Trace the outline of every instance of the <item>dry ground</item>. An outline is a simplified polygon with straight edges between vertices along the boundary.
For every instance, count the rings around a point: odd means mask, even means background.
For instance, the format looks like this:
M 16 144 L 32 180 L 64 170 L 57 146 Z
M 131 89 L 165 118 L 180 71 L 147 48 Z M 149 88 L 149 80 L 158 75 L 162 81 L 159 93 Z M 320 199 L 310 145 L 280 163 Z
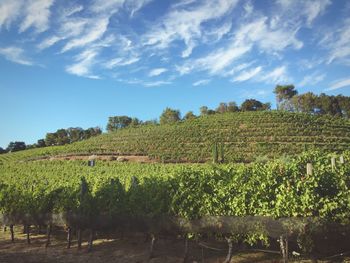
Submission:
M 76 240 L 73 240 L 71 249 L 66 248 L 65 232 L 56 230 L 52 236 L 50 246 L 45 248 L 46 238 L 44 234 L 31 233 L 31 244 L 26 244 L 26 237 L 22 230 L 22 227 L 15 227 L 15 243 L 10 242 L 10 234 L 8 230 L 6 232 L 0 231 L 0 263 L 45 262 L 64 262 L 71 263 L 75 262 L 80 263 L 84 262 L 105 263 L 115 262 L 122 263 L 142 263 L 146 262 L 155 263 L 183 263 L 183 241 L 179 239 L 161 239 L 157 241 L 155 248 L 155 257 L 148 260 L 150 242 L 145 240 L 145 236 L 141 235 L 131 237 L 117 238 L 98 237 L 94 242 L 93 251 L 87 253 L 87 242 L 84 242 L 81 250 L 77 249 Z M 194 242 L 190 244 L 190 260 L 187 262 L 210 263 L 223 262 L 225 258 L 226 250 L 216 251 L 203 249 Z M 250 262 L 280 262 L 280 256 L 261 252 L 237 253 L 233 258 L 231 262 L 249 263 Z M 300 262 L 311 262 L 309 261 L 297 261 Z

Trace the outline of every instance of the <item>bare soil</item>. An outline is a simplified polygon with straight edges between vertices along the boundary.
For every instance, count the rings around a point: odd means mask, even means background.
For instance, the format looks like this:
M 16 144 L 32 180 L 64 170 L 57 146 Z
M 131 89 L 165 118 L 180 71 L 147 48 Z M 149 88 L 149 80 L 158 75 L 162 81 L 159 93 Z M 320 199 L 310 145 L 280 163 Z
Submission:
M 46 237 L 44 234 L 30 233 L 31 244 L 26 244 L 26 236 L 23 232 L 21 227 L 15 227 L 15 242 L 11 243 L 9 230 L 0 232 L 0 263 L 45 262 L 71 263 L 75 262 L 80 263 L 84 262 L 108 263 L 112 262 L 125 263 L 143 263 L 147 262 L 152 263 L 183 263 L 184 244 L 183 240 L 174 238 L 170 239 L 163 238 L 158 240 L 155 245 L 154 253 L 154 257 L 149 260 L 149 255 L 150 241 L 146 239 L 144 234 L 125 237 L 103 237 L 97 236 L 94 241 L 93 250 L 90 252 L 87 251 L 87 242 L 83 242 L 82 248 L 78 251 L 75 235 L 70 249 L 66 248 L 66 236 L 64 230 L 55 230 L 51 238 L 51 244 L 46 248 Z M 223 245 L 217 246 L 221 250 L 213 250 L 204 248 L 200 246 L 195 242 L 190 242 L 189 247 L 189 263 L 219 263 L 224 262 L 226 255 L 226 250 Z M 274 254 L 258 252 L 235 253 L 231 262 L 249 263 L 250 262 L 282 262 L 280 256 Z M 312 262 L 307 260 L 292 262 Z M 87 241 L 86 236 L 83 236 L 83 241 Z M 350 261 L 337 261 L 340 262 L 350 262 Z

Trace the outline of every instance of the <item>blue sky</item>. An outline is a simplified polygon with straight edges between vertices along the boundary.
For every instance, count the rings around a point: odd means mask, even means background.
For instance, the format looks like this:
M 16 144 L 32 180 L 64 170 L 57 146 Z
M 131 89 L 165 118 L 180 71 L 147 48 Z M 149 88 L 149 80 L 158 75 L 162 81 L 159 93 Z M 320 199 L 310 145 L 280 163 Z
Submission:
M 145 120 L 157 118 L 166 106 L 181 110 L 183 114 L 192 109 L 197 114 L 200 106 L 206 105 L 214 109 L 220 102 L 236 101 L 239 105 L 245 98 L 254 98 L 266 102 L 274 102 L 273 88 L 277 84 L 294 84 L 300 93 L 307 92 L 350 95 L 350 1 L 343 0 L 247 0 L 190 0 L 176 1 L 154 0 L 0 0 L 0 146 L 5 148 L 10 141 L 18 140 L 32 143 L 59 128 L 105 126 L 109 115 L 129 115 Z

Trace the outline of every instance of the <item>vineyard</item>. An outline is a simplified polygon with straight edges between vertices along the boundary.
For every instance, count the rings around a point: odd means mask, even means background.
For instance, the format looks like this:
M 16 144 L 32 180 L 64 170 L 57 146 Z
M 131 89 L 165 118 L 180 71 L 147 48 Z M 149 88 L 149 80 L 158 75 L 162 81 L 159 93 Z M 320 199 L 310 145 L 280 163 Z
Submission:
M 284 155 L 295 155 L 306 150 L 321 150 L 327 152 L 341 152 L 348 149 L 350 141 L 350 120 L 322 115 L 318 116 L 300 113 L 292 113 L 276 111 L 268 112 L 242 112 L 219 114 L 200 117 L 196 119 L 183 121 L 175 124 L 155 125 L 148 125 L 137 127 L 124 128 L 112 133 L 105 134 L 83 141 L 63 146 L 55 146 L 35 149 L 0 155 L 0 161 L 5 162 L 11 160 L 33 160 L 55 156 L 89 155 L 94 154 L 117 156 L 129 155 L 134 156 L 147 156 L 151 159 L 158 162 L 206 162 L 212 159 L 212 148 L 215 143 L 224 144 L 225 162 L 250 162 L 260 158 L 275 158 Z
M 49 245 L 52 226 L 64 227 L 67 231 L 67 246 L 70 246 L 73 230 L 77 233 L 78 247 L 81 242 L 81 231 L 89 231 L 89 248 L 91 250 L 95 233 L 115 231 L 121 234 L 142 233 L 149 235 L 151 244 L 150 257 L 153 257 L 155 240 L 163 236 L 182 237 L 188 245 L 187 240 L 207 241 L 220 240 L 227 243 L 227 257 L 225 262 L 230 262 L 232 254 L 243 248 L 260 248 L 271 249 L 278 246 L 285 260 L 292 255 L 319 258 L 350 251 L 349 237 L 350 233 L 349 221 L 350 217 L 350 152 L 345 152 L 341 155 L 330 155 L 315 151 L 304 153 L 289 161 L 278 160 L 261 163 L 212 165 L 208 164 L 138 164 L 97 161 L 95 167 L 89 167 L 85 161 L 47 161 L 41 160 L 33 162 L 3 161 L 0 167 L 0 206 L 2 217 L 2 223 L 9 227 L 13 240 L 13 225 L 22 225 L 27 226 L 28 241 L 30 238 L 29 225 L 43 226 L 47 227 L 47 245 Z M 186 244 L 183 251 L 185 261 L 190 253 Z

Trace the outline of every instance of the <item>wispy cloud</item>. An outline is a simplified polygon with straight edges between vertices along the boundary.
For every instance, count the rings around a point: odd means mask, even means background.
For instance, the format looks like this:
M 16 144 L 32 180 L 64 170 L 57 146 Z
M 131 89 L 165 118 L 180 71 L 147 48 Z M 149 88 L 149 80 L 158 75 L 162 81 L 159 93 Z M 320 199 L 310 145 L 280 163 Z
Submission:
M 211 80 L 209 79 L 201 79 L 203 80 L 199 80 L 193 83 L 192 85 L 195 86 L 199 86 L 208 84 Z
M 197 44 L 198 39 L 201 38 L 203 29 L 201 27 L 203 23 L 213 19 L 217 19 L 230 12 L 234 8 L 238 1 L 239 0 L 234 0 L 230 1 L 222 0 L 215 1 L 205 0 L 200 5 L 194 6 L 192 1 L 187 1 L 186 5 L 177 6 L 170 12 L 154 27 L 144 36 L 144 45 L 153 46 L 157 48 L 162 49 L 169 47 L 170 43 L 177 40 L 182 40 L 186 46 L 182 53 L 182 57 L 187 57 L 191 55 L 193 49 Z
M 139 61 L 140 59 L 141 58 L 137 57 L 124 58 L 119 57 L 111 60 L 110 60 L 104 64 L 105 67 L 109 69 L 114 69 L 112 68 L 123 66 L 127 66 L 135 63 Z
M 235 42 L 227 48 L 221 48 L 217 50 L 212 52 L 206 56 L 198 59 L 186 61 L 182 66 L 177 66 L 177 70 L 182 74 L 187 74 L 194 70 L 198 71 L 202 71 L 204 70 L 209 71 L 212 75 L 221 74 L 223 73 L 223 70 L 232 64 L 232 62 L 239 58 L 248 52 L 252 47 L 248 45 L 241 45 Z
M 280 9 L 277 13 L 276 17 L 284 18 L 286 23 L 300 23 L 301 19 L 304 19 L 307 26 L 311 26 L 311 25 L 317 17 L 323 14 L 328 6 L 331 4 L 331 0 L 312 0 L 308 1 L 300 0 L 277 0 L 276 2 Z
M 146 87 L 155 87 L 159 86 L 168 85 L 172 83 L 173 82 L 167 81 L 156 81 L 152 82 L 145 82 L 142 84 Z
M 26 52 L 21 48 L 13 46 L 9 46 L 11 47 L 0 48 L 0 55 L 4 56 L 6 59 L 12 62 L 20 64 L 30 66 L 35 64 L 29 59 L 27 58 L 26 57 L 24 53 Z
M 19 32 L 23 32 L 30 28 L 30 27 L 34 27 L 36 31 L 36 32 L 40 33 L 45 31 L 49 28 L 49 24 L 50 20 L 49 19 L 51 14 L 50 9 L 54 2 L 54 0 L 32 0 L 30 1 L 26 1 L 25 5 L 23 7 L 25 10 L 25 17 L 21 24 L 20 25 Z
M 298 86 L 304 87 L 307 86 L 313 86 L 323 81 L 326 76 L 326 74 L 321 74 L 316 72 L 314 73 L 313 73 L 304 77 L 300 83 L 298 83 Z
M 66 67 L 66 71 L 71 74 L 79 76 L 84 77 L 95 79 L 99 79 L 100 77 L 91 73 L 92 69 L 96 62 L 96 57 L 97 57 L 99 53 L 97 50 L 93 49 L 88 49 L 77 55 L 74 59 L 75 59 L 76 63 L 73 64 Z
M 350 40 L 350 17 L 343 22 L 341 26 L 337 26 L 336 28 L 332 28 L 325 34 L 323 38 L 320 42 L 320 45 L 324 47 L 329 50 L 329 54 L 327 63 L 329 64 L 335 61 L 345 62 L 348 65 L 350 65 L 350 44 L 349 46 Z
M 84 32 L 83 34 L 78 37 L 71 40 L 62 48 L 62 52 L 65 52 L 74 48 L 87 46 L 85 45 L 92 43 L 97 40 L 101 39 L 107 30 L 107 29 L 109 22 L 109 18 L 103 17 L 102 18 L 91 20 L 89 24 L 85 27 Z
M 262 68 L 261 66 L 254 68 L 250 70 L 241 72 L 238 76 L 234 77 L 233 80 L 235 82 L 239 82 L 246 81 L 254 77 L 261 72 Z
M 24 1 L 10 0 L 2 0 L 0 3 L 0 29 L 4 26 L 8 29 L 12 23 L 17 20 L 21 13 L 23 2 Z
M 151 77 L 158 76 L 167 71 L 169 71 L 165 68 L 157 68 L 155 69 L 154 69 L 149 72 L 149 76 Z
M 259 79 L 269 84 L 279 84 L 291 82 L 292 80 L 288 75 L 286 66 L 281 66 L 279 67 L 278 67 L 269 72 L 264 72 Z
M 341 79 L 334 82 L 330 87 L 326 89 L 326 91 L 330 91 L 346 87 L 350 87 L 350 78 L 346 78 L 348 79 Z

